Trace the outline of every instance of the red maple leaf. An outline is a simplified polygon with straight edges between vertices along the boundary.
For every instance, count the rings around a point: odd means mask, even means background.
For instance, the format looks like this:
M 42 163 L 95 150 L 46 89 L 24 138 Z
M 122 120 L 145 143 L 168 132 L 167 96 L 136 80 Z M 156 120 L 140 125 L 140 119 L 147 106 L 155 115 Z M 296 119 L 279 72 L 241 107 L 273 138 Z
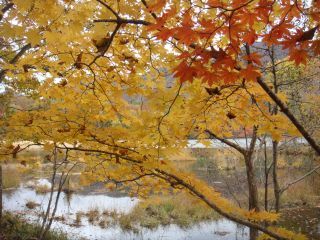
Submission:
M 258 36 L 254 31 L 250 31 L 248 32 L 243 36 L 243 40 L 250 45 L 252 45 L 256 40 Z
M 256 64 L 260 66 L 262 65 L 261 60 L 261 56 L 256 52 L 254 52 L 247 56 L 245 56 L 245 58 L 247 61 L 251 61 L 251 62 Z
M 166 0 L 159 0 L 157 1 L 153 4 L 148 7 L 148 9 L 151 13 L 152 12 L 158 11 L 163 9 L 166 4 Z
M 294 61 L 296 65 L 302 64 L 306 64 L 308 56 L 308 55 L 307 51 L 306 51 L 302 49 L 295 49 L 295 48 L 291 50 L 289 54 L 289 60 Z
M 175 77 L 179 78 L 181 83 L 188 81 L 192 82 L 194 77 L 198 76 L 197 75 L 197 71 L 195 67 L 189 66 L 189 65 L 186 61 L 182 61 L 175 69 L 174 67 L 174 77 Z
M 248 81 L 255 81 L 259 76 L 260 78 L 261 74 L 259 70 L 251 64 L 249 64 L 246 69 L 244 69 L 240 70 L 240 73 L 241 77 L 242 77 Z
M 175 31 L 173 29 L 169 29 L 165 27 L 161 28 L 157 34 L 156 32 L 156 37 L 161 40 L 164 41 L 165 41 L 169 38 L 173 36 Z

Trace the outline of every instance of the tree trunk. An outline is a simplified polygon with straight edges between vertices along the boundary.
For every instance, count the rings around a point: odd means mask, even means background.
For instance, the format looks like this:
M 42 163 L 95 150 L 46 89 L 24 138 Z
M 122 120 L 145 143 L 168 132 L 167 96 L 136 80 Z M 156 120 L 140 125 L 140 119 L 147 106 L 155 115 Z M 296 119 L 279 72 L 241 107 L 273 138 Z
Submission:
M 242 154 L 244 158 L 246 166 L 246 170 L 248 186 L 249 198 L 249 210 L 252 210 L 259 211 L 258 196 L 257 182 L 254 169 L 253 158 L 257 137 L 257 127 L 253 126 L 253 133 L 250 144 L 249 148 L 245 149 L 238 145 L 226 139 L 220 138 L 213 133 L 209 130 L 206 130 L 206 134 L 207 132 L 212 139 L 212 137 L 219 140 L 224 143 L 233 148 Z M 250 228 L 250 240 L 254 240 L 257 239 L 258 235 L 258 230 L 255 229 L 257 228 Z
M 50 229 L 56 213 L 60 197 L 62 190 L 63 187 L 65 183 L 68 176 L 68 173 L 64 178 L 64 174 L 63 172 L 60 178 L 59 184 L 55 201 L 54 206 L 54 208 L 51 214 L 51 216 L 47 225 L 42 236 L 44 238 Z
M 277 173 L 278 157 L 278 143 L 277 141 L 273 141 L 272 145 L 273 165 L 273 182 L 274 188 L 275 204 L 275 208 L 276 212 L 279 212 L 280 208 L 280 190 Z
M 53 171 L 52 175 L 51 182 L 50 194 L 48 203 L 46 211 L 44 215 L 43 219 L 39 233 L 39 238 L 37 239 L 41 240 L 43 239 L 46 228 L 46 224 L 48 220 L 50 214 L 51 206 L 53 198 L 54 191 L 55 181 L 57 170 L 57 155 L 56 148 L 53 153 L 53 159 L 54 157 L 53 166 Z
M 252 210 L 259 211 L 258 197 L 258 193 L 256 181 L 252 159 L 252 155 L 250 154 L 248 154 L 245 158 L 246 169 L 248 186 L 249 198 L 249 210 Z M 250 228 L 250 240 L 254 240 L 257 239 L 258 235 L 258 231 L 255 229 Z
M 258 196 L 258 192 L 257 188 L 256 179 L 253 166 L 252 160 L 251 156 L 246 156 L 248 157 L 245 157 L 246 170 L 247 176 L 248 185 L 249 195 L 249 209 L 251 210 L 256 209 L 254 210 L 259 211 Z
M 266 138 L 264 141 L 264 171 L 265 177 L 264 188 L 265 186 L 264 193 L 264 207 L 265 211 L 268 211 L 268 187 L 269 171 L 268 165 L 267 152 L 267 147 Z

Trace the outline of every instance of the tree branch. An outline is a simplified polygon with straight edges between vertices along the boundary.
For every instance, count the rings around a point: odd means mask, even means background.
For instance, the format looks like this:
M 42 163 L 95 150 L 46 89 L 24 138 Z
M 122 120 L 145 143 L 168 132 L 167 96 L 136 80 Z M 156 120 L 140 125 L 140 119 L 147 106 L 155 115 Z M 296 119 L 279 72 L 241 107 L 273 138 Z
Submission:
M 142 161 L 131 158 L 125 155 L 120 154 L 112 152 L 102 150 L 94 149 L 87 149 L 76 147 L 68 147 L 64 145 L 63 147 L 58 146 L 55 148 L 62 149 L 63 149 L 71 151 L 89 152 L 95 153 L 99 153 L 104 154 L 111 155 L 127 160 L 131 162 L 138 163 L 142 163 Z
M 133 178 L 121 180 L 119 180 L 108 178 L 108 180 L 103 182 L 108 183 L 106 182 L 111 181 L 115 183 L 116 184 L 124 183 L 129 182 L 134 182 L 141 179 L 145 177 L 151 176 L 155 176 L 155 174 L 151 173 L 145 173 L 147 174 L 143 174 Z
M 104 6 L 115 15 L 118 20 L 120 18 L 117 12 L 115 11 L 108 5 L 103 1 L 101 0 L 96 0 Z
M 223 143 L 224 143 L 229 146 L 235 149 L 241 153 L 241 154 L 245 155 L 247 154 L 247 150 L 232 142 L 226 139 L 221 138 L 219 137 L 209 130 L 205 130 L 205 132 L 209 135 L 210 139 L 217 139 Z
M 89 65 L 90 66 L 99 58 L 103 56 L 104 56 L 104 55 L 108 50 L 109 49 L 114 38 L 120 28 L 122 24 L 120 23 L 119 25 L 119 22 L 116 26 L 116 27 L 112 33 L 109 40 L 108 41 L 107 45 L 106 45 L 104 50 L 100 54 L 95 57 Z
M 29 43 L 27 44 L 20 49 L 20 50 L 17 54 L 9 63 L 11 64 L 15 64 L 24 53 L 31 48 L 31 44 Z
M 102 22 L 106 23 L 110 23 L 125 24 L 130 24 L 143 25 L 147 26 L 151 24 L 150 22 L 143 20 L 127 19 L 119 18 L 117 19 L 98 19 L 93 21 L 96 23 Z
M 7 3 L 3 9 L 1 11 L 0 18 L 0 22 L 3 18 L 4 14 L 14 6 L 14 4 L 10 2 L 8 3 Z
M 261 77 L 258 77 L 257 80 L 258 83 L 264 90 L 269 96 L 277 105 L 280 109 L 289 119 L 294 125 L 297 129 L 307 141 L 314 150 L 316 151 L 319 156 L 320 154 L 320 147 L 316 142 L 305 129 L 295 117 L 288 108 L 281 100 L 269 87 L 263 80 Z
M 256 229 L 269 235 L 270 236 L 275 238 L 279 240 L 284 240 L 288 238 L 286 238 L 281 236 L 266 228 L 262 226 L 249 221 L 249 220 L 242 219 L 232 215 L 226 212 L 221 209 L 207 198 L 193 186 L 189 184 L 182 179 L 178 177 L 177 176 L 167 172 L 160 169 L 155 169 L 155 171 L 172 179 L 173 179 L 180 185 L 187 189 L 203 201 L 211 208 L 221 215 L 225 217 L 230 220 L 248 227 Z
M 286 184 L 283 188 L 280 189 L 280 192 L 281 194 L 293 185 L 301 181 L 315 172 L 319 169 L 320 169 L 320 165 L 318 165 L 318 166 L 308 172 L 302 176 L 291 182 Z
M 10 64 L 15 64 L 22 56 L 25 52 L 31 48 L 31 44 L 29 43 L 27 44 L 20 49 L 20 51 L 16 54 L 14 58 L 9 61 Z M 2 69 L 0 72 L 0 83 L 2 82 L 3 78 L 8 70 L 6 69 Z
M 145 0 L 141 0 L 142 4 L 148 9 L 148 5 Z M 158 19 L 157 18 L 156 14 L 152 12 L 151 14 L 154 19 Z

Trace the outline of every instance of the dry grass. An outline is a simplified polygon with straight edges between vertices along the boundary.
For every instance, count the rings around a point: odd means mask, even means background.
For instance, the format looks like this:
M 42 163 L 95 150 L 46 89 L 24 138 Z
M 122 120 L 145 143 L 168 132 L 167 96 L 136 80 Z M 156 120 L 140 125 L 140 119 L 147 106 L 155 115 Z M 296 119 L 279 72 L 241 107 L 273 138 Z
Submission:
M 108 221 L 104 219 L 103 219 L 99 221 L 98 225 L 102 228 L 106 228 L 108 224 Z
M 19 187 L 21 180 L 21 174 L 16 165 L 9 164 L 7 165 L 3 165 L 3 189 L 6 189 L 15 188 Z
M 38 207 L 39 205 L 40 207 L 40 204 L 33 201 L 29 201 L 26 203 L 26 207 L 29 209 L 34 209 Z
M 74 222 L 74 225 L 79 227 L 80 225 L 81 227 L 82 219 L 82 218 L 85 214 L 82 212 L 77 212 L 76 214 L 76 218 Z
M 60 216 L 55 216 L 54 219 L 56 221 L 64 222 L 66 220 L 64 216 L 62 215 Z
M 96 208 L 94 208 L 90 210 L 85 214 L 88 219 L 89 223 L 93 224 L 98 221 L 100 217 L 100 213 L 98 209 Z
M 141 202 L 129 213 L 120 215 L 119 220 L 120 227 L 125 230 L 132 230 L 136 229 L 140 226 L 152 229 L 157 227 L 161 225 L 163 226 L 171 224 L 176 224 L 181 227 L 185 228 L 203 221 L 213 220 L 219 217 L 216 213 L 198 200 L 196 199 L 192 199 L 186 194 L 181 194 L 173 196 L 163 197 L 153 197 L 145 201 Z
M 35 190 L 37 194 L 45 194 L 51 191 L 50 187 L 46 185 L 37 185 L 36 187 L 35 185 Z

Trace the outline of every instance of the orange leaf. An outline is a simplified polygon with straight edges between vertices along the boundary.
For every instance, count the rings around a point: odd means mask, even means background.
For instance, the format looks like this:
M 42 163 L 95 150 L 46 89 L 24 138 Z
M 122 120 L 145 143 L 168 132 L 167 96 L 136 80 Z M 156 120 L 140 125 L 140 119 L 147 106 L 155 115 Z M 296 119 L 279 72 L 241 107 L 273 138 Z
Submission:
M 166 40 L 174 35 L 174 30 L 166 28 L 167 27 L 164 27 L 156 34 L 157 38 L 163 41 L 167 41 Z
M 217 75 L 215 74 L 217 73 L 208 72 L 204 72 L 202 75 L 202 80 L 203 82 L 207 82 L 209 86 L 212 86 L 213 83 L 218 81 L 221 78 Z
M 258 78 L 256 77 L 260 77 L 261 75 L 260 71 L 255 67 L 251 64 L 249 64 L 246 69 L 244 69 L 240 70 L 240 73 L 242 77 L 249 81 L 254 81 Z
M 158 11 L 163 9 L 166 4 L 166 0 L 158 0 L 157 2 L 149 6 L 148 9 L 151 13 L 152 12 Z
M 197 41 L 199 36 L 198 35 L 195 31 L 191 29 L 192 28 L 188 26 L 184 26 L 175 29 L 176 31 L 175 30 L 176 35 L 175 36 L 180 40 L 178 41 L 185 44 L 188 45 Z
M 308 56 L 308 54 L 305 50 L 301 49 L 293 49 L 290 51 L 289 60 L 294 61 L 296 65 L 298 65 L 302 63 L 302 64 L 306 64 Z
M 250 61 L 260 66 L 262 65 L 261 60 L 261 56 L 256 52 L 254 52 L 247 56 L 245 56 L 245 59 L 248 61 Z
M 187 11 L 184 15 L 182 21 L 182 26 L 191 27 L 193 26 L 193 24 L 191 16 L 189 11 Z
M 189 66 L 186 61 L 182 61 L 175 69 L 174 67 L 174 77 L 175 77 L 179 78 L 181 83 L 188 81 L 192 82 L 194 77 L 198 76 L 197 75 L 197 70 L 193 67 Z
M 221 76 L 224 82 L 227 83 L 232 83 L 238 80 L 238 76 L 237 72 L 226 70 L 225 69 L 221 72 Z
M 243 24 L 248 24 L 250 27 L 251 28 L 257 20 L 258 22 L 259 20 L 259 12 L 254 12 L 242 11 L 237 17 L 241 20 Z
M 254 33 L 256 32 L 251 31 L 249 32 L 248 32 L 243 36 L 243 40 L 250 45 L 252 45 L 254 43 L 258 36 Z
M 218 7 L 222 6 L 221 0 L 209 0 L 208 3 L 210 7 Z

